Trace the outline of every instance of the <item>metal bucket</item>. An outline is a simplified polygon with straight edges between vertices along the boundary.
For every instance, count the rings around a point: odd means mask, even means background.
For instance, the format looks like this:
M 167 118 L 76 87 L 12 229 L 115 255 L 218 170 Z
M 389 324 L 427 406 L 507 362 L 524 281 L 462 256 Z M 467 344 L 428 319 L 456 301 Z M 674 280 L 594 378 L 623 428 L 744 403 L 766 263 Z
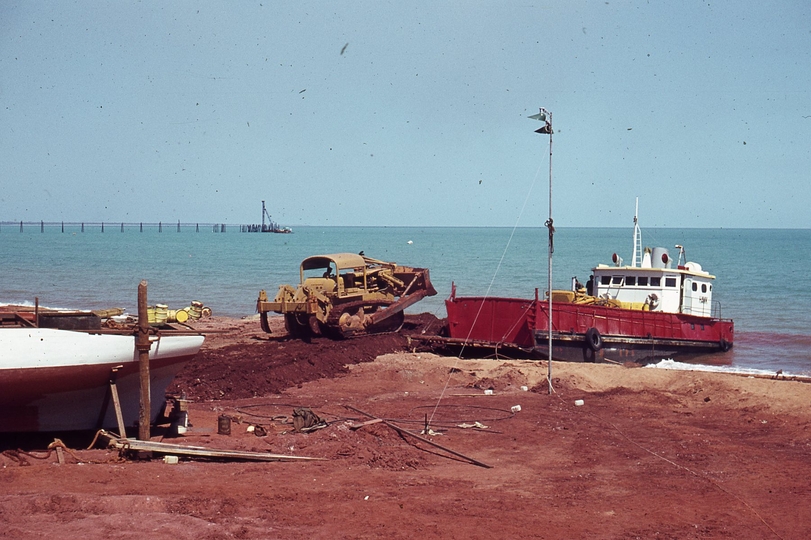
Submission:
M 218 416 L 218 434 L 223 435 L 231 435 L 231 418 L 225 415 Z
M 188 312 L 191 319 L 196 320 L 200 319 L 202 317 L 203 303 L 198 301 L 193 301 L 188 309 Z
M 168 306 L 163 304 L 156 304 L 155 309 L 155 324 L 162 325 L 166 323 L 168 318 Z

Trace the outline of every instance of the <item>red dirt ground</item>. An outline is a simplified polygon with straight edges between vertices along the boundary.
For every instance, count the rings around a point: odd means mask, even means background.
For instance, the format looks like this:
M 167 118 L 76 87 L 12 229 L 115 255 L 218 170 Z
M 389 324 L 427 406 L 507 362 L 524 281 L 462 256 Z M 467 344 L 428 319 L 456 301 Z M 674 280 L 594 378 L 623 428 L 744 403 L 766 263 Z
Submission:
M 259 331 L 258 322 L 221 319 L 207 323 L 228 332 L 210 335 L 202 352 L 177 378 L 172 389 L 191 398 L 191 427 L 186 436 L 164 442 L 321 458 L 325 461 L 264 463 L 183 459 L 177 464 L 166 464 L 157 456 L 151 460 L 122 459 L 116 450 L 71 448 L 64 465 L 42 452 L 0 454 L 0 537 L 26 539 L 53 537 L 194 539 L 247 538 L 671 538 L 811 538 L 811 385 L 798 382 L 592 364 L 553 363 L 554 395 L 548 395 L 545 363 L 523 361 L 458 360 L 411 349 L 403 333 L 419 332 L 431 319 L 423 315 L 399 333 L 344 341 L 314 340 L 311 344 L 286 339 L 276 320 L 272 336 Z M 349 423 L 367 420 L 351 406 L 418 433 L 429 416 L 432 441 L 490 467 L 479 466 L 378 423 L 353 430 Z M 294 432 L 289 420 L 296 407 L 310 407 L 328 426 L 307 434 Z M 231 436 L 217 434 L 218 416 L 231 418 Z M 459 428 L 478 421 L 487 428 Z

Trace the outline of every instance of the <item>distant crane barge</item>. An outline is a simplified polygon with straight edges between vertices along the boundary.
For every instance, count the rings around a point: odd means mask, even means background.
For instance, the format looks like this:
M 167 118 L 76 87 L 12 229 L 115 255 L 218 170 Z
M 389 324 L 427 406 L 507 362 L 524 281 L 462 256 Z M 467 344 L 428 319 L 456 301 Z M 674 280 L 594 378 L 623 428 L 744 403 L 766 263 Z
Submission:
M 264 199 L 262 202 L 262 221 L 261 225 L 242 225 L 242 232 L 249 232 L 278 233 L 287 234 L 292 233 L 292 229 L 288 227 L 283 227 L 273 221 L 266 208 Z

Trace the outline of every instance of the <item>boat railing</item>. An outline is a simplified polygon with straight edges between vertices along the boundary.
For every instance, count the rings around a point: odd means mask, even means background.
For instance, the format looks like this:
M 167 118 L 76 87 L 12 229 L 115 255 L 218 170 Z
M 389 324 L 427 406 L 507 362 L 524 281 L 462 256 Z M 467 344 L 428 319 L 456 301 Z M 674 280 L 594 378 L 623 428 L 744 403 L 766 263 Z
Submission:
M 718 319 L 721 319 L 721 305 L 720 301 L 715 300 L 717 301 L 713 301 L 711 313 L 711 316 Z

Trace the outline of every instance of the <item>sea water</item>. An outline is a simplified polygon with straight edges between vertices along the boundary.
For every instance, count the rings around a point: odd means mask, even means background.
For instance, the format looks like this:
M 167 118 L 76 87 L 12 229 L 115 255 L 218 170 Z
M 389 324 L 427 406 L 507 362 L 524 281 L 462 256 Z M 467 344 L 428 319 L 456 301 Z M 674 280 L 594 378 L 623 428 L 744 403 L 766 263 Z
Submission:
M 148 302 L 167 304 L 172 309 L 183 308 L 198 299 L 219 315 L 238 317 L 254 314 L 259 289 L 265 289 L 272 298 L 280 284 L 298 284 L 300 260 L 314 254 L 363 251 L 368 256 L 405 265 L 429 268 L 438 295 L 418 302 L 408 312 L 429 312 L 444 318 L 444 303 L 454 282 L 459 295 L 487 295 L 532 298 L 537 288 L 541 297 L 548 286 L 548 232 L 541 228 L 299 227 L 291 234 L 243 233 L 235 226 L 222 233 L 207 229 L 143 227 L 108 228 L 67 226 L 24 227 L 0 225 L 0 303 L 32 304 L 37 297 L 42 306 L 87 309 L 119 307 L 135 313 L 139 281 L 148 280 Z M 736 340 L 729 355 L 734 366 L 811 375 L 811 290 L 803 280 L 811 266 L 811 230 L 741 229 L 643 229 L 643 246 L 668 248 L 674 260 L 679 256 L 675 244 L 684 245 L 686 260 L 697 262 L 715 277 L 713 301 L 720 307 L 720 316 L 735 320 Z M 574 276 L 584 283 L 597 263 L 610 264 L 613 252 L 630 264 L 633 247 L 631 228 L 559 228 L 554 235 L 553 288 L 569 289 Z

